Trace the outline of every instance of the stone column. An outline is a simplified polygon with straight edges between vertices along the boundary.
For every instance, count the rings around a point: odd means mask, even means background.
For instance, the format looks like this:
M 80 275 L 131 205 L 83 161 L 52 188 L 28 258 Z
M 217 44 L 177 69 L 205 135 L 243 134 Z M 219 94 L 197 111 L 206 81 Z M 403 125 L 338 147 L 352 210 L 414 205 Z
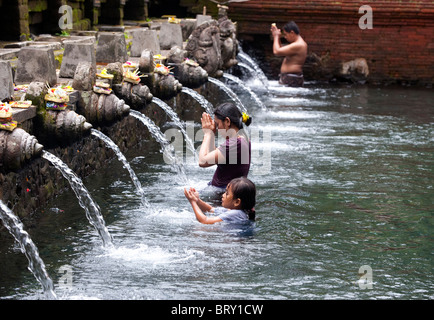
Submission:
M 98 44 L 96 50 L 96 62 L 105 63 L 119 62 L 124 63 L 128 58 L 125 37 L 123 33 L 115 32 L 100 32 L 98 38 Z
M 131 57 L 140 57 L 143 50 L 147 49 L 150 50 L 156 54 L 160 52 L 160 45 L 157 34 L 157 30 L 151 30 L 143 28 L 138 29 L 130 31 L 132 36 Z
M 65 48 L 61 66 L 59 76 L 66 78 L 71 78 L 74 76 L 77 66 L 81 62 L 87 62 L 91 63 L 96 70 L 96 66 L 95 49 L 93 43 L 80 43 L 73 41 L 65 41 L 64 44 Z
M 160 44 L 160 48 L 163 50 L 169 50 L 174 46 L 178 46 L 182 48 L 183 44 L 183 41 L 182 32 L 180 24 L 167 23 L 163 23 L 161 26 L 159 37 Z
M 18 84 L 24 84 L 36 81 L 48 82 L 51 87 L 57 83 L 56 66 L 54 56 L 53 49 L 49 48 L 23 47 L 18 54 L 18 60 L 15 78 L 15 82 Z

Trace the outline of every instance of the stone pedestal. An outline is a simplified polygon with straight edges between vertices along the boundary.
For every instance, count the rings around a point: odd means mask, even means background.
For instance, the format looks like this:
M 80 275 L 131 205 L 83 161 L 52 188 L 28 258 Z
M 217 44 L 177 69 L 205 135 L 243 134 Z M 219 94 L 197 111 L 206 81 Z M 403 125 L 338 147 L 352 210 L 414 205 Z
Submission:
M 24 84 L 36 81 L 48 82 L 49 86 L 53 86 L 57 83 L 56 66 L 53 50 L 48 48 L 25 47 L 21 49 L 18 55 L 18 60 L 15 78 L 15 84 Z
M 84 43 L 72 42 L 64 41 L 65 48 L 64 53 L 60 70 L 59 76 L 65 78 L 73 78 L 77 67 L 80 62 L 88 62 L 92 64 L 96 68 L 96 64 L 95 49 L 93 43 Z
M 143 28 L 131 31 L 132 36 L 131 57 L 140 57 L 143 50 L 147 49 L 150 50 L 156 54 L 160 52 L 160 44 L 158 39 L 156 30 L 151 30 Z
M 178 46 L 182 48 L 183 44 L 182 30 L 180 24 L 165 23 L 161 25 L 161 27 L 159 37 L 159 41 L 161 50 L 169 50 L 174 46 Z
M 9 98 L 13 95 L 14 91 L 13 81 L 12 70 L 9 61 L 0 61 L 0 100 L 4 99 Z
M 99 34 L 98 39 L 98 43 L 96 51 L 96 63 L 106 63 L 119 62 L 124 63 L 128 57 L 127 53 L 125 37 L 123 33 L 104 32 Z
M 196 22 L 194 28 L 196 28 L 202 24 L 203 22 L 207 21 L 212 20 L 212 16 L 208 15 L 202 15 L 198 14 L 197 16 L 196 14 Z

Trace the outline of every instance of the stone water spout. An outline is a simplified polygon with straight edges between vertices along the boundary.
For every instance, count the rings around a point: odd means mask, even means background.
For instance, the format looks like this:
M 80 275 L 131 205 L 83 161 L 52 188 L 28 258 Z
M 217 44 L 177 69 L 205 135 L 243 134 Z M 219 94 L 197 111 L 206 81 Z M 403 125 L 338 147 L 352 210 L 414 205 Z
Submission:
M 163 99 L 169 99 L 177 95 L 182 89 L 182 85 L 173 75 L 167 74 L 153 73 L 151 77 L 149 77 L 150 82 L 150 88 L 154 96 L 159 97 Z
M 169 66 L 173 67 L 173 72 L 176 79 L 184 86 L 191 88 L 197 88 L 208 81 L 208 74 L 196 61 L 187 58 L 187 51 L 177 46 L 171 48 L 167 58 L 167 62 Z
M 150 90 L 153 95 L 162 99 L 169 99 L 177 95 L 182 89 L 182 84 L 172 75 L 167 67 L 163 65 L 158 65 L 154 63 L 153 55 L 152 51 L 148 50 L 144 50 L 139 61 L 139 71 L 146 76 L 142 78 L 142 82 L 149 87 Z
M 113 90 L 116 95 L 124 100 L 132 109 L 138 110 L 152 101 L 153 96 L 148 86 L 140 84 L 133 84 L 128 82 L 124 82 L 120 84 L 113 85 Z
M 130 106 L 126 104 L 124 100 L 119 98 L 113 93 L 108 95 L 104 94 L 98 94 L 94 92 L 82 92 L 82 99 L 79 104 L 78 107 L 79 112 L 85 116 L 85 118 L 93 124 L 109 124 L 121 119 L 129 114 Z
M 0 130 L 0 170 L 9 171 L 14 171 L 20 169 L 26 162 L 35 157 L 40 156 L 43 150 L 43 145 L 39 144 L 35 136 L 29 134 L 24 130 L 20 128 L 16 128 L 11 132 Z
M 93 125 L 87 122 L 85 117 L 78 114 L 74 111 L 66 109 L 62 111 L 44 110 L 38 111 L 37 117 L 42 129 L 41 132 L 41 136 L 43 136 L 44 141 L 54 142 L 54 140 L 61 144 L 72 142 L 81 138 L 89 133 Z

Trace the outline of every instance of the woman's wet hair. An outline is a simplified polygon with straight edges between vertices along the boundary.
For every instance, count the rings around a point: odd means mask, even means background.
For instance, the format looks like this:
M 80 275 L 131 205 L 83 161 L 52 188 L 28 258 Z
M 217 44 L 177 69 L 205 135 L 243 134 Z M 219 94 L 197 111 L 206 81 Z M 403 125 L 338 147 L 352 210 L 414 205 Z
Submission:
M 241 202 L 241 210 L 244 210 L 248 215 L 250 220 L 255 220 L 255 211 L 254 207 L 256 203 L 256 189 L 255 185 L 252 181 L 245 177 L 236 178 L 231 180 L 227 187 L 227 188 L 231 190 L 234 199 L 240 198 Z
M 232 124 L 234 124 L 238 129 L 242 129 L 243 125 L 243 115 L 237 107 L 237 106 L 232 103 L 228 102 L 219 105 L 214 112 L 214 115 L 219 119 L 223 121 L 227 118 L 229 118 Z M 251 124 L 252 118 L 248 117 L 244 122 L 247 127 Z

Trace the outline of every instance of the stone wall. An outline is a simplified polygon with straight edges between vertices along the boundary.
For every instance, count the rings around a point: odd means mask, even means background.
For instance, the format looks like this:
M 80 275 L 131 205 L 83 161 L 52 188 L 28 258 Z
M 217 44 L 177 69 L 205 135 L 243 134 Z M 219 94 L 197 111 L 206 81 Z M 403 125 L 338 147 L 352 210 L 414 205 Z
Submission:
M 229 3 L 229 18 L 238 23 L 238 39 L 244 40 L 244 44 L 254 47 L 258 54 L 264 58 L 265 65 L 269 68 L 269 76 L 277 77 L 281 59 L 272 56 L 272 40 L 269 32 L 271 23 L 276 23 L 281 29 L 286 22 L 293 20 L 299 25 L 302 36 L 309 45 L 309 56 L 305 68 L 305 75 L 311 79 L 331 80 L 337 76 L 341 63 L 359 58 L 365 58 L 369 67 L 369 82 L 398 82 L 426 84 L 432 84 L 434 80 L 434 14 L 434 2 L 429 0 L 409 1 L 362 1 L 358 0 L 332 1 L 325 0 L 307 1 L 296 0 L 288 1 L 251 0 L 247 2 Z M 364 15 L 358 11 L 362 5 L 370 5 L 373 10 L 373 29 L 359 29 L 359 19 Z
M 28 0 L 2 0 L 0 3 L 0 21 L 2 21 L 2 26 L 0 29 L 0 39 L 5 40 L 17 40 L 21 34 L 29 34 L 29 19 Z
M 19 216 L 26 226 L 34 223 L 33 216 L 37 209 L 43 207 L 51 199 L 64 192 L 72 192 L 68 182 L 56 168 L 43 158 L 36 158 L 30 162 L 17 172 L 0 173 L 0 199 Z M 65 147 L 58 147 L 45 150 L 59 157 L 82 179 L 91 175 L 98 174 L 98 170 L 108 162 L 117 159 L 113 151 L 97 138 L 90 135 Z M 155 147 L 156 143 L 145 126 L 132 116 L 127 116 L 120 121 L 105 127 L 95 127 L 113 140 L 123 153 L 132 148 L 140 148 L 144 153 L 151 148 Z M 141 111 L 161 127 L 168 119 L 164 111 L 154 104 L 150 104 Z M 37 133 L 29 129 L 29 133 L 37 137 Z M 30 124 L 27 128 L 34 128 Z M 0 230 L 2 229 L 0 221 Z
M 44 33 L 53 34 L 62 32 L 58 24 L 60 19 L 64 16 L 65 12 L 59 12 L 59 8 L 63 5 L 69 5 L 72 9 L 74 31 L 93 30 L 100 24 L 109 25 L 124 25 L 124 20 L 133 20 L 142 23 L 149 17 L 160 17 L 164 15 L 176 15 L 181 18 L 189 16 L 193 18 L 199 13 L 203 13 L 203 7 L 207 6 L 207 13 L 217 17 L 217 4 L 206 0 L 85 0 L 0 0 L 0 18 L 3 26 L 0 30 L 0 40 L 15 41 L 20 39 L 24 40 L 30 38 L 32 34 L 37 35 Z M 66 33 L 72 31 L 68 29 Z

